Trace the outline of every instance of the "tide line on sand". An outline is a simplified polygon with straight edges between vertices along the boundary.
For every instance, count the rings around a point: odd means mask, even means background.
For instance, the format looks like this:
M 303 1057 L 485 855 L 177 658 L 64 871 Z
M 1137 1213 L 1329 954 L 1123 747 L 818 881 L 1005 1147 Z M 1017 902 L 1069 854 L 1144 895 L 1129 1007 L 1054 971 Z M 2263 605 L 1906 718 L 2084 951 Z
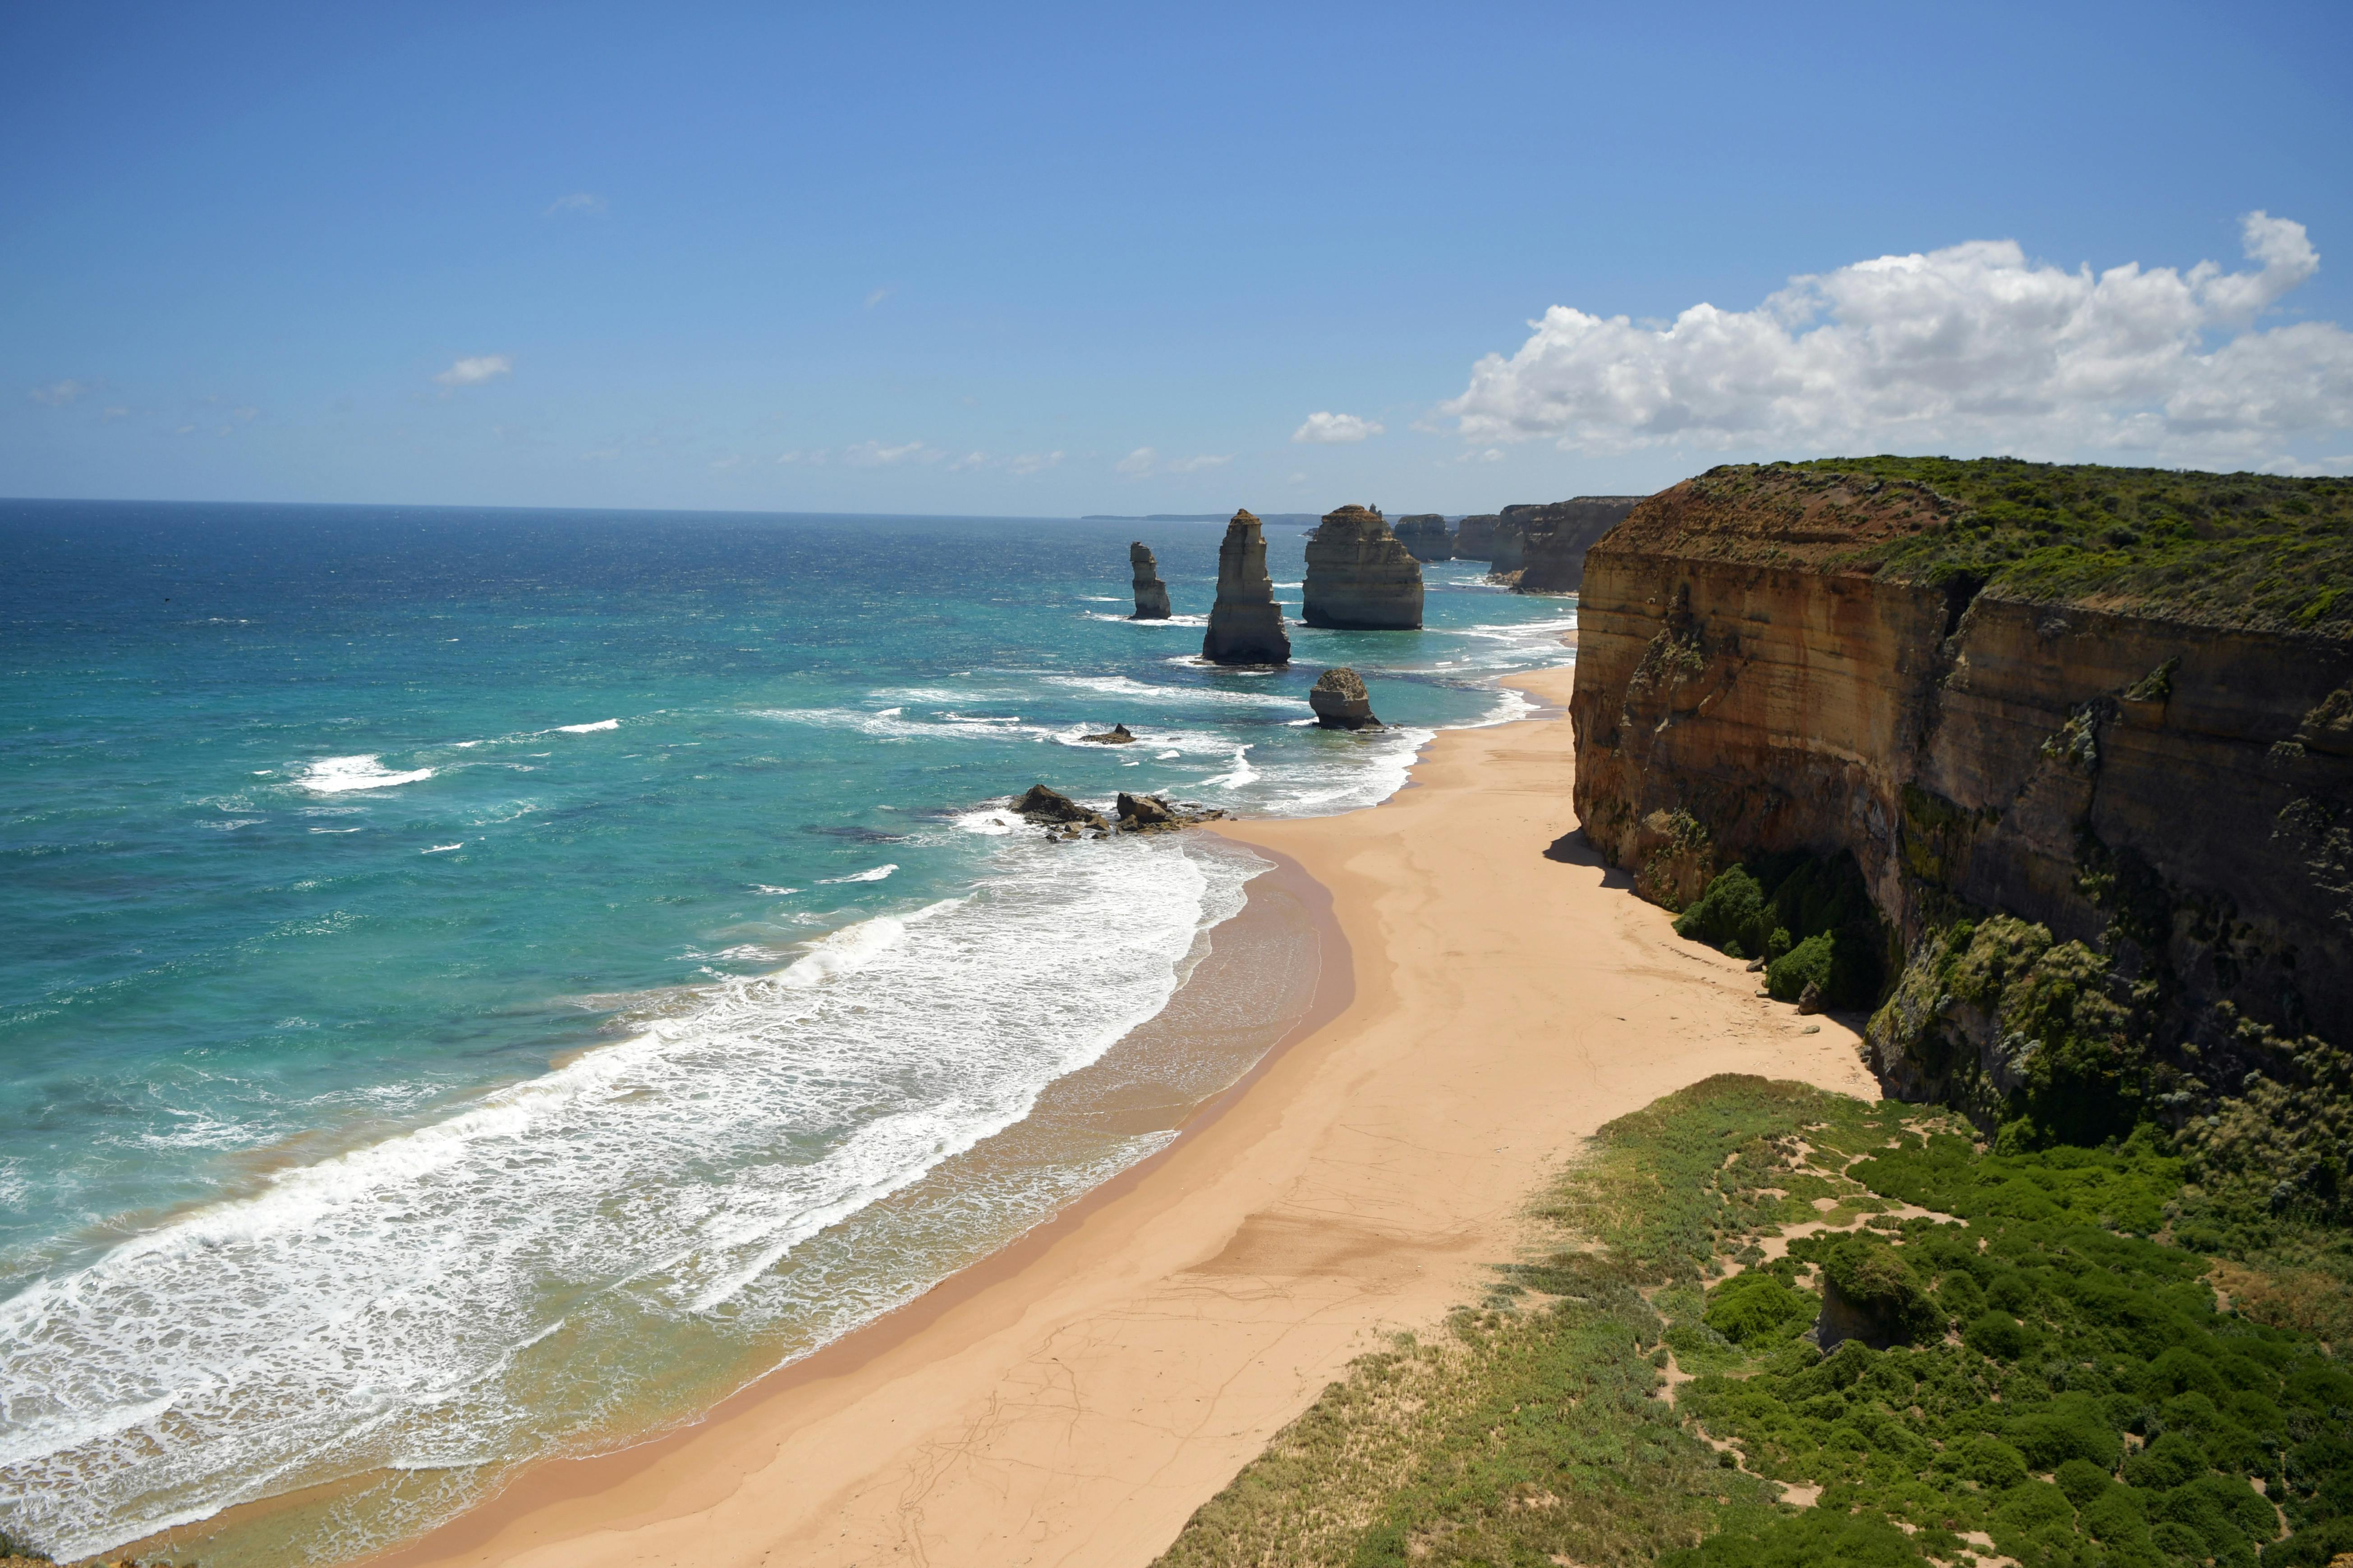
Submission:
M 537 1467 L 498 1500 L 389 1559 L 399 1565 L 565 1563 L 566 1568 L 765 1557 L 815 1568 L 917 1556 L 933 1564 L 1142 1565 L 1352 1358 L 1474 1296 L 1485 1265 L 1515 1256 L 1523 1200 L 1601 1123 L 1715 1072 L 1757 1072 L 1869 1096 L 1850 1031 L 1761 1001 L 1740 963 L 1672 937 L 1668 913 L 1635 900 L 1573 836 L 1567 670 L 1516 680 L 1549 715 L 1439 735 L 1415 767 L 1415 787 L 1374 808 L 1327 818 L 1220 825 L 1229 837 L 1290 858 L 1329 901 L 1325 953 L 1346 955 L 1316 992 L 1344 999 L 1187 1125 L 1169 1149 L 913 1305 L 738 1396 L 698 1428 L 605 1460 Z

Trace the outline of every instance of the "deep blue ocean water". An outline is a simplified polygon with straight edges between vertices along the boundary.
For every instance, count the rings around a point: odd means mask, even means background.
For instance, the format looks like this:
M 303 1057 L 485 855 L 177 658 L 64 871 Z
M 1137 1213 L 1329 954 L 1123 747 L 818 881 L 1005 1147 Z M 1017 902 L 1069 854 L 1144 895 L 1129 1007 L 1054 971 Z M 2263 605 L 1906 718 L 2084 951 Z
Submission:
M 1161 1007 L 1260 861 L 1190 837 L 1057 847 L 1006 818 L 1005 798 L 1040 780 L 1087 800 L 1147 788 L 1244 813 L 1330 813 L 1386 796 L 1430 731 L 1518 711 L 1494 675 L 1565 660 L 1571 605 L 1487 588 L 1471 562 L 1431 566 L 1424 633 L 1293 632 L 1295 663 L 1282 673 L 1215 671 L 1196 662 L 1221 528 L 1216 524 L 0 502 L 0 1529 L 79 1555 L 303 1484 L 398 1474 L 252 1558 L 348 1556 L 459 1507 L 470 1476 L 670 1416 L 886 1309 L 1159 1144 L 1142 1136 L 1072 1151 L 884 1233 L 886 1205 Z M 1333 735 L 1308 722 L 1306 686 L 1339 662 L 1366 675 L 1387 732 Z M 1128 622 L 1127 541 L 1155 546 L 1181 618 Z M 1271 529 L 1270 565 L 1295 616 L 1301 533 Z M 1118 721 L 1141 740 L 1113 750 L 1078 740 Z

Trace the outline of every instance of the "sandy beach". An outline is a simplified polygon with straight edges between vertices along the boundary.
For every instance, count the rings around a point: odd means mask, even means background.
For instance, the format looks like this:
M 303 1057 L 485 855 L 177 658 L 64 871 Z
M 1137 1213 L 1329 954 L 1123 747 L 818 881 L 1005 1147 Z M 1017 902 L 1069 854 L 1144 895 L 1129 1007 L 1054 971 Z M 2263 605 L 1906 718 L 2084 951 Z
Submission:
M 1741 964 L 1673 936 L 1665 912 L 1640 901 L 1571 835 L 1568 669 L 1514 682 L 1550 709 L 1525 721 L 1441 734 L 1425 752 L 1407 789 L 1378 807 L 1333 818 L 1222 824 L 1218 831 L 1284 858 L 1284 869 L 1260 880 L 1324 923 L 1324 969 L 1302 1023 L 1249 1079 L 1201 1110 L 1173 1147 L 923 1300 L 752 1388 L 688 1431 L 622 1455 L 537 1467 L 493 1501 L 379 1563 L 600 1568 L 607 1564 L 1142 1565 L 1352 1358 L 1398 1330 L 1429 1327 L 1525 1243 L 1521 1205 L 1599 1124 L 1713 1072 L 1757 1072 L 1870 1096 L 1849 1029 L 1765 1000 Z

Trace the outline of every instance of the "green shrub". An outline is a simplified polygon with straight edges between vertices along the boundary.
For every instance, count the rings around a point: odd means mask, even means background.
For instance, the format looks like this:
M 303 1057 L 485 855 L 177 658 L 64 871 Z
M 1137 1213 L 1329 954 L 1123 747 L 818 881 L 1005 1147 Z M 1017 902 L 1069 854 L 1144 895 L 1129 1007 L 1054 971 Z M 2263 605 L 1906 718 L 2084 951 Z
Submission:
M 1812 1295 L 1793 1289 L 1773 1273 L 1751 1271 L 1740 1274 L 1708 1290 L 1704 1321 L 1707 1326 L 1735 1343 L 1754 1346 L 1793 1336 L 1816 1316 L 1820 1301 Z
M 1907 1342 L 1941 1333 L 1945 1320 L 1916 1274 L 1895 1249 L 1876 1237 L 1866 1234 L 1842 1237 L 1819 1254 L 1824 1279 L 1848 1303 L 1875 1319 L 1895 1339 Z
M 2123 1464 L 2126 1480 L 2136 1488 L 2151 1492 L 2166 1491 L 2184 1485 L 2207 1470 L 2207 1459 L 2201 1448 L 2186 1435 L 2168 1431 L 2141 1451 L 2126 1458 Z
M 1851 853 L 1830 858 L 1791 854 L 1764 857 L 1720 873 L 1673 924 L 1678 935 L 1715 944 L 1729 954 L 1767 959 L 1768 989 L 1778 1000 L 1796 1001 L 1810 983 L 1819 985 L 1826 1005 L 1860 1008 L 1875 1001 L 1883 983 L 1884 930 Z
M 1970 1322 L 1963 1335 L 1969 1348 L 1990 1359 L 2014 1361 L 2024 1355 L 2033 1340 L 2026 1329 L 2008 1313 L 1996 1309 L 1988 1310 Z

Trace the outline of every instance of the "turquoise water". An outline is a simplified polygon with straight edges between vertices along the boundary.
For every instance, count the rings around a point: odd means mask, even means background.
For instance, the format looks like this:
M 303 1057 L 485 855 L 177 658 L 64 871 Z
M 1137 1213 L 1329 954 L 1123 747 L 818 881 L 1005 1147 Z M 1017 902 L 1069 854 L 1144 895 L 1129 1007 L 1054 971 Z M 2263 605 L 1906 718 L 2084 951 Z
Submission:
M 1426 632 L 1293 632 L 1295 665 L 1284 673 L 1218 672 L 1194 661 L 1215 574 L 1216 524 L 0 502 L 0 1528 L 78 1556 L 298 1487 L 385 1474 L 253 1559 L 346 1557 L 462 1507 L 500 1468 L 671 1418 L 894 1304 L 1164 1142 L 1165 1133 L 1098 1140 L 922 1205 L 904 1196 L 1160 1008 L 1262 861 L 1196 836 L 1054 847 L 1005 816 L 1004 799 L 1039 780 L 1087 799 L 1145 788 L 1247 813 L 1330 813 L 1381 799 L 1433 729 L 1510 716 L 1493 675 L 1564 660 L 1569 605 L 1485 588 L 1469 563 L 1431 567 Z M 1364 672 L 1388 732 L 1331 735 L 1309 724 L 1305 687 L 1335 662 Z M 1181 619 L 1128 623 L 1126 542 L 1142 531 L 1157 551 Z M 1270 564 L 1295 614 L 1300 533 L 1271 530 Z M 1124 721 L 1141 743 L 1110 750 L 1077 738 Z

